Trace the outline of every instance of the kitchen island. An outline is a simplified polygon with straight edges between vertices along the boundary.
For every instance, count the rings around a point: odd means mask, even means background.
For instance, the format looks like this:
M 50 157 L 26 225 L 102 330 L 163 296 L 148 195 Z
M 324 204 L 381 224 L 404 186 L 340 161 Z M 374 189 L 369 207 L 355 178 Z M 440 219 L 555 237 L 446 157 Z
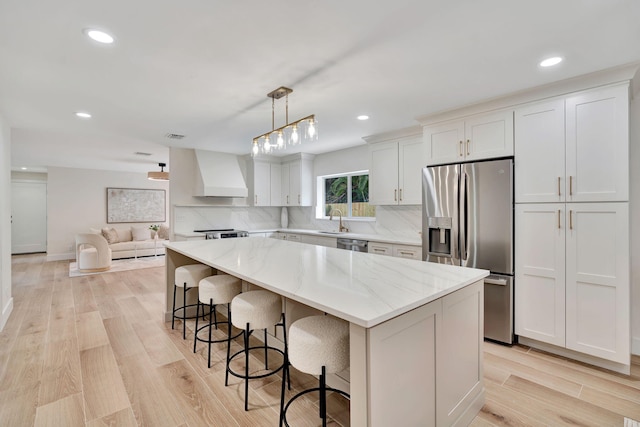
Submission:
M 482 371 L 483 311 L 483 278 L 488 275 L 488 271 L 368 254 L 268 238 L 241 238 L 166 243 L 166 264 L 167 288 L 165 319 L 170 321 L 175 267 L 199 261 L 291 300 L 348 321 L 350 325 L 350 362 L 351 426 L 431 426 L 468 425 L 484 404 L 484 388 Z

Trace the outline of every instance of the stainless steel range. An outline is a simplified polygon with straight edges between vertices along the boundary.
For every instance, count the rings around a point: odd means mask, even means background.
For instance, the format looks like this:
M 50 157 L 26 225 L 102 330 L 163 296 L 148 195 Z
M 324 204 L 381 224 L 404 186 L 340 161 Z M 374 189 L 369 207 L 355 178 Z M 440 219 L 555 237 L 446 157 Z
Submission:
M 205 240 L 214 239 L 233 238 L 244 237 L 248 237 L 249 235 L 247 231 L 238 230 L 232 229 L 208 229 L 206 230 L 194 230 L 194 232 L 205 233 Z

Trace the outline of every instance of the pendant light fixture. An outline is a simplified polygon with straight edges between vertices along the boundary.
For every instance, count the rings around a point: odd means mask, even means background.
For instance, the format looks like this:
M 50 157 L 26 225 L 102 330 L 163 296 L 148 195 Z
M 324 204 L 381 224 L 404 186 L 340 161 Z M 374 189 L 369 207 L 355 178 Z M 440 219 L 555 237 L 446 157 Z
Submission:
M 166 167 L 166 163 L 158 163 L 159 167 L 160 165 L 161 171 L 152 171 L 148 172 L 148 179 L 150 180 L 163 181 L 168 181 L 169 179 L 169 172 L 164 171 L 164 167 Z
M 263 134 L 253 138 L 252 144 L 251 155 L 254 157 L 260 154 L 268 154 L 275 150 L 281 150 L 293 145 L 303 142 L 317 140 L 318 136 L 317 129 L 317 122 L 313 114 L 293 122 L 289 123 L 288 118 L 288 96 L 293 90 L 286 87 L 281 87 L 267 94 L 268 97 L 272 99 L 272 130 Z M 275 129 L 275 100 L 285 97 L 285 125 Z

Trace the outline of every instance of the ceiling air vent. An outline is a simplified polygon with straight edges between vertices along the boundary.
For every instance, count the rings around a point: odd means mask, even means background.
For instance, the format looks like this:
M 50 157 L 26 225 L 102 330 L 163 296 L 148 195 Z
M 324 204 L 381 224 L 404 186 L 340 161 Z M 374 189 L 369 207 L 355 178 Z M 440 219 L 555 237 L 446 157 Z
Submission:
M 186 136 L 184 135 L 172 133 L 168 133 L 164 135 L 166 136 L 165 137 L 169 139 L 180 140 L 184 138 Z

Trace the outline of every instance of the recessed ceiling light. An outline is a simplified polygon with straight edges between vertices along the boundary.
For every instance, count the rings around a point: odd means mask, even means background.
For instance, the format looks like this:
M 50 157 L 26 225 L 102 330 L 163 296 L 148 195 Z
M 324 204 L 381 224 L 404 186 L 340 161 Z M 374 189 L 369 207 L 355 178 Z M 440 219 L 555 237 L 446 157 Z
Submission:
M 114 37 L 109 34 L 103 31 L 94 29 L 84 29 L 83 32 L 89 37 L 95 41 L 106 44 L 110 44 L 114 42 Z
M 77 117 L 87 119 L 92 117 L 90 113 L 84 112 L 75 112 L 75 114 Z
M 21 167 L 21 170 L 27 170 L 27 167 Z
M 564 59 L 561 57 L 556 57 L 558 56 L 554 57 L 547 58 L 542 61 L 538 64 L 542 67 L 548 67 L 556 65 L 560 63 Z
M 368 115 L 359 115 L 357 118 L 357 119 L 362 121 L 370 119 Z

